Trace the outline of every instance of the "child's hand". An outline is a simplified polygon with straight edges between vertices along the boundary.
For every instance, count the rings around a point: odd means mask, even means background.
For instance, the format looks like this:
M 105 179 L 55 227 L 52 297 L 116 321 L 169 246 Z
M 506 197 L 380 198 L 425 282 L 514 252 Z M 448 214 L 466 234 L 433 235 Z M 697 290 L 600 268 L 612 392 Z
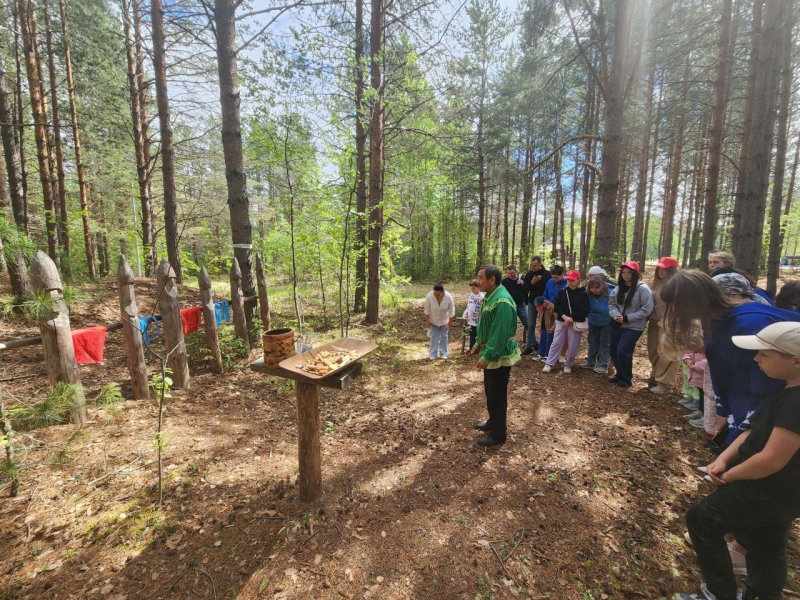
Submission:
M 720 485 L 724 485 L 727 483 L 721 479 L 721 478 L 727 469 L 726 463 L 718 458 L 718 459 L 713 462 L 707 466 L 707 472 L 710 477 L 715 484 Z
M 573 321 L 574 320 L 570 317 L 565 315 L 561 317 L 565 325 L 568 325 L 572 323 Z

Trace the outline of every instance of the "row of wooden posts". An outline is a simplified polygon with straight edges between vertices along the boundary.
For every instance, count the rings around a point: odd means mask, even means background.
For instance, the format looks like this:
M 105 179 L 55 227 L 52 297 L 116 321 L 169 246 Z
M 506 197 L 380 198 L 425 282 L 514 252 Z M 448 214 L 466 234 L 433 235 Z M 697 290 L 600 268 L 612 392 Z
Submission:
M 41 340 L 49 385 L 61 382 L 80 384 L 80 375 L 74 352 L 70 323 L 69 311 L 63 296 L 63 285 L 56 265 L 46 253 L 39 250 L 31 263 L 31 280 L 36 292 L 45 299 L 47 308 L 39 317 Z M 158 305 L 164 342 L 163 356 L 172 372 L 173 388 L 184 390 L 190 387 L 190 375 L 182 325 L 175 272 L 165 258 L 157 269 Z M 119 260 L 118 275 L 121 321 L 134 399 L 150 399 L 150 394 L 145 357 L 145 346 L 134 289 L 135 277 L 124 255 Z M 211 368 L 214 373 L 221 374 L 223 369 L 222 355 L 220 350 L 210 277 L 203 266 L 198 276 L 206 344 L 211 354 Z M 230 308 L 236 336 L 249 348 L 250 342 L 245 311 L 245 300 L 241 284 L 241 269 L 235 257 L 230 272 L 231 293 Z M 270 314 L 268 294 L 261 257 L 256 256 L 256 268 L 260 314 L 265 331 L 270 328 Z M 78 395 L 72 419 L 75 424 L 83 424 L 86 420 L 85 399 L 81 390 Z

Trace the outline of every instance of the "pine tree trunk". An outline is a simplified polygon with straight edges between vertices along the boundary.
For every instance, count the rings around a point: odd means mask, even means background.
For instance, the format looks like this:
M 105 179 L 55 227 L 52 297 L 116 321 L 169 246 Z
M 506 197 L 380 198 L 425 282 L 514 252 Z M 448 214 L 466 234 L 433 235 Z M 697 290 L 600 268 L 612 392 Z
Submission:
M 531 215 L 533 188 L 533 174 L 528 172 L 531 164 L 531 143 L 530 134 L 527 134 L 523 171 L 524 175 L 522 213 L 521 217 L 520 236 L 520 261 L 523 265 L 531 253 L 529 225 Z
M 31 109 L 35 123 L 34 127 L 41 184 L 46 214 L 46 226 L 48 249 L 48 254 L 58 268 L 60 264 L 57 237 L 57 220 L 54 212 L 53 191 L 53 183 L 51 179 L 50 160 L 47 136 L 47 128 L 48 118 L 45 99 L 41 92 L 41 69 L 36 58 L 36 41 L 32 34 L 32 26 L 35 21 L 35 11 L 28 0 L 17 0 L 20 17 L 20 21 L 25 60 L 31 101 Z
M 12 213 L 15 224 L 21 231 L 25 231 L 26 219 L 24 201 L 24 191 L 22 185 L 21 165 L 13 129 L 12 108 L 9 103 L 6 87 L 6 71 L 1 52 L 0 55 L 0 135 L 2 139 L 4 157 L 9 186 L 8 185 Z
M 501 261 L 504 265 L 508 264 L 509 250 L 509 208 L 510 204 L 509 193 L 509 183 L 507 179 L 506 180 L 501 188 L 505 188 L 503 196 L 503 221 Z M 509 149 L 507 146 L 505 159 L 508 163 L 509 155 Z
M 752 120 L 747 143 L 746 166 L 742 200 L 742 217 L 738 232 L 739 236 L 737 247 L 737 266 L 757 277 L 760 267 L 763 244 L 763 231 L 775 119 L 775 105 L 781 66 L 783 31 L 789 0 L 766 0 L 764 4 L 764 21 L 762 29 L 762 41 L 758 54 L 758 66 L 756 73 Z
M 162 0 L 151 0 L 151 15 L 156 96 L 160 129 L 164 212 L 165 232 L 168 260 L 175 273 L 177 283 L 183 283 L 179 248 L 178 212 L 175 183 L 174 154 L 167 81 L 163 13 Z
M 652 51 L 655 46 L 654 42 L 651 46 L 650 60 L 651 64 L 647 77 L 647 83 L 645 95 L 645 109 L 640 156 L 639 159 L 637 187 L 635 205 L 634 225 L 631 255 L 631 259 L 640 263 L 644 262 L 643 249 L 644 245 L 645 213 L 647 193 L 647 178 L 650 159 L 650 146 L 655 88 L 655 58 Z
M 158 266 L 157 251 L 155 244 L 155 227 L 152 192 L 148 176 L 148 159 L 145 147 L 145 134 L 142 128 L 141 96 L 139 88 L 140 81 L 137 70 L 135 43 L 133 25 L 129 0 L 121 0 L 122 16 L 125 34 L 127 69 L 134 143 L 136 156 L 137 176 L 141 209 L 142 241 L 145 254 L 146 273 L 148 277 L 154 277 Z
M 700 254 L 704 257 L 715 249 L 716 242 L 718 211 L 718 202 L 720 167 L 725 119 L 725 111 L 727 95 L 727 78 L 728 60 L 730 45 L 733 0 L 722 0 L 722 9 L 718 42 L 716 72 L 715 76 L 709 151 L 708 156 L 708 167 L 706 181 L 702 249 Z M 707 269 L 707 261 L 701 260 L 701 268 Z
M 77 107 L 68 32 L 67 27 L 65 0 L 59 0 L 63 49 L 70 108 L 71 123 L 72 129 L 76 168 L 78 180 L 84 242 L 85 255 L 87 263 L 87 271 L 90 279 L 97 279 L 97 271 L 95 263 L 94 248 L 90 227 L 90 211 L 87 188 L 85 177 L 85 170 L 82 158 L 82 151 L 78 121 Z
M 385 0 L 371 0 L 370 74 L 372 95 L 374 94 L 370 124 L 370 149 L 368 215 L 368 240 L 369 244 L 367 258 L 368 275 L 367 296 L 365 323 L 377 325 L 379 312 L 380 275 L 382 232 L 383 224 L 383 130 L 384 118 L 382 72 Z
M 582 205 L 580 235 L 581 239 L 580 246 L 580 260 L 579 269 L 582 273 L 586 273 L 588 267 L 589 255 L 591 247 L 591 216 L 593 197 L 592 181 L 594 172 L 593 167 L 596 142 L 593 138 L 587 137 L 584 146 L 584 160 L 585 164 L 583 170 Z M 594 79 L 590 77 L 587 87 L 586 103 L 586 122 L 585 131 L 587 135 L 596 136 L 597 116 L 599 100 L 597 96 L 597 87 Z M 592 163 L 592 167 L 587 165 Z
M 622 156 L 624 95 L 626 66 L 626 55 L 629 49 L 631 5 L 630 0 L 618 0 L 615 4 L 614 33 L 611 49 L 611 63 L 609 67 L 609 74 L 606 80 L 604 120 L 605 127 L 602 154 L 602 175 L 599 187 L 597 215 L 597 230 L 595 246 L 595 253 L 600 264 L 609 269 L 614 269 L 614 252 L 618 241 L 614 238 L 616 219 L 616 203 L 620 185 L 620 176 Z
M 13 113 L 14 135 L 17 149 L 19 154 L 22 191 L 21 205 L 24 218 L 23 223 L 24 232 L 28 234 L 27 193 L 27 168 L 25 158 L 25 145 L 24 138 L 25 128 L 23 114 L 23 106 L 22 67 L 20 57 L 20 51 L 21 45 L 19 35 L 18 3 L 12 1 L 12 9 L 14 37 L 14 52 L 16 83 L 14 91 L 14 102 L 10 109 Z
M 752 122 L 756 90 L 756 82 L 762 36 L 762 15 L 765 0 L 753 0 L 752 19 L 751 48 L 748 69 L 748 83 L 743 114 L 743 133 L 737 175 L 735 201 L 733 209 L 732 251 L 735 256 L 739 254 L 740 231 L 739 231 L 744 210 L 743 205 L 745 180 L 747 169 L 747 161 L 749 138 Z
M 486 209 L 487 205 L 486 194 L 485 167 L 485 158 L 483 152 L 483 112 L 481 108 L 478 116 L 477 137 L 476 141 L 477 147 L 478 192 L 478 221 L 477 244 L 477 266 L 479 267 L 485 263 L 485 245 L 484 232 L 486 217 Z
M 650 168 L 647 207 L 643 234 L 641 255 L 643 264 L 646 264 L 648 253 L 648 248 L 650 228 L 650 221 L 652 212 L 654 195 L 655 172 L 658 155 L 658 149 L 662 109 L 663 91 L 663 85 L 659 87 L 659 98 L 656 112 L 655 127 L 653 135 L 652 158 Z
M 367 199 L 366 176 L 366 149 L 367 131 L 364 125 L 366 114 L 363 100 L 364 90 L 364 34 L 363 11 L 364 0 L 356 0 L 355 29 L 355 103 L 356 107 L 355 122 L 356 174 L 356 231 L 354 249 L 357 254 L 356 258 L 355 275 L 356 281 L 354 299 L 354 312 L 364 312 L 366 305 L 366 258 L 367 236 L 366 221 Z
M 788 126 L 792 92 L 792 30 L 794 22 L 794 16 L 790 13 L 782 29 L 781 48 L 781 77 L 779 97 L 779 111 L 774 175 L 770 213 L 770 238 L 767 265 L 767 292 L 774 295 L 777 290 L 777 280 L 780 274 L 781 236 L 781 216 L 783 204 L 785 165 L 788 147 Z M 792 13 L 794 8 L 789 4 L 787 12 Z
M 238 73 L 235 22 L 235 10 L 237 3 L 232 0 L 215 0 L 214 16 L 217 34 L 217 56 L 220 85 L 220 98 L 222 110 L 222 137 L 228 193 L 228 202 L 231 224 L 234 255 L 238 261 L 242 272 L 242 282 L 243 292 L 246 297 L 255 295 L 255 283 L 253 275 L 252 236 L 246 180 L 246 173 L 244 169 L 240 113 L 240 94 L 238 84 Z M 255 307 L 252 303 L 245 303 L 248 322 L 252 319 Z
M 69 229 L 69 212 L 66 197 L 64 162 L 61 134 L 60 111 L 58 97 L 57 74 L 55 60 L 55 52 L 53 47 L 49 8 L 49 0 L 44 0 L 43 5 L 47 49 L 53 125 L 53 138 L 55 150 L 55 164 L 57 176 L 57 187 L 58 203 L 60 214 L 60 238 L 64 253 L 68 258 L 71 254 L 71 247 Z

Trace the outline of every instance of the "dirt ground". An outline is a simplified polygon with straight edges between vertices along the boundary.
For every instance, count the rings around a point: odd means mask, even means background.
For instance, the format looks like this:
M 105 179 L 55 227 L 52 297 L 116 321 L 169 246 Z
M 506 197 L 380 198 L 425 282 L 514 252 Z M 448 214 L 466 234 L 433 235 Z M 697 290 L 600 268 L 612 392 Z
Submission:
M 623 391 L 593 372 L 542 374 L 541 365 L 526 358 L 512 370 L 508 442 L 499 449 L 478 448 L 472 424 L 485 418 L 482 378 L 472 359 L 459 356 L 460 338 L 451 333 L 450 360 L 429 362 L 420 300 L 384 315 L 382 327 L 353 327 L 350 336 L 374 340 L 380 348 L 365 361 L 364 373 L 348 391 L 320 390 L 324 495 L 313 507 L 298 501 L 295 408 L 292 384 L 248 371 L 247 364 L 259 356 L 260 346 L 222 377 L 195 366 L 190 391 L 174 391 L 167 408 L 164 506 L 156 507 L 155 403 L 127 400 L 116 416 L 95 408 L 80 433 L 70 424 L 19 433 L 17 450 L 23 466 L 19 496 L 0 502 L 0 596 L 18 599 L 108 598 L 113 600 L 206 598 L 379 599 L 456 599 L 525 598 L 577 600 L 662 597 L 699 587 L 694 554 L 684 539 L 685 509 L 711 489 L 696 468 L 712 458 L 698 432 L 686 424 L 677 396 L 654 396 L 645 387 L 648 366 L 642 340 L 635 367 L 639 385 Z M 2 353 L 0 385 L 7 404 L 23 405 L 42 398 L 46 385 L 40 345 Z M 126 399 L 131 396 L 121 332 L 108 335 L 105 366 L 80 367 L 88 397 L 109 381 L 121 383 Z M 83 286 L 89 296 L 72 309 L 74 327 L 117 321 L 117 283 L 109 279 L 96 286 Z M 8 319 L 0 323 L 0 340 L 17 339 L 38 333 L 29 323 Z M 791 544 L 788 588 L 799 598 L 797 526 Z M 154 283 L 137 279 L 141 312 L 153 308 Z M 275 324 L 290 316 L 289 302 L 275 302 Z M 198 303 L 197 290 L 181 289 L 182 306 Z M 464 307 L 466 287 L 456 287 L 457 306 Z M 0 493 L 8 495 L 7 480 L 0 480 Z M 319 339 L 339 337 L 332 330 Z

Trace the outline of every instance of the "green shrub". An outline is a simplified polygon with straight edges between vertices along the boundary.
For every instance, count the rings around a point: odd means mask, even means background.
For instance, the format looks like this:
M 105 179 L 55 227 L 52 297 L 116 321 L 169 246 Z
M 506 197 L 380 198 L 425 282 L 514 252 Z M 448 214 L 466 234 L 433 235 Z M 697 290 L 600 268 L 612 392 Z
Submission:
M 71 384 L 60 382 L 48 389 L 44 401 L 24 407 L 15 408 L 8 410 L 11 414 L 15 429 L 33 429 L 66 423 L 69 419 L 78 397 L 83 392 L 81 384 Z
M 119 384 L 115 383 L 111 383 L 102 387 L 98 393 L 89 403 L 93 406 L 103 408 L 110 414 L 117 414 L 119 411 L 118 405 L 124 401 Z
M 230 370 L 241 360 L 249 356 L 249 350 L 241 339 L 235 337 L 235 330 L 232 323 L 224 322 L 217 327 L 217 332 L 224 370 Z M 186 336 L 185 340 L 190 360 L 204 363 L 212 361 L 212 355 L 206 345 L 203 331 Z

